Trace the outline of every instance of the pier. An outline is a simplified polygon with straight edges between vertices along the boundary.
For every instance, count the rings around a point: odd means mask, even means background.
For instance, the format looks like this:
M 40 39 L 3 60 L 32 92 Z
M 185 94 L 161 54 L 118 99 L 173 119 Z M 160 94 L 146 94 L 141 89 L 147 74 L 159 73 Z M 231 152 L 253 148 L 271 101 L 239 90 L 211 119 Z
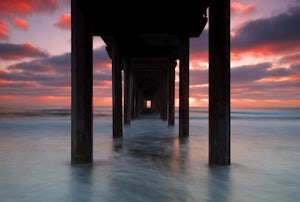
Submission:
M 148 102 L 152 109 L 146 109 L 160 114 L 161 119 L 171 126 L 175 124 L 175 67 L 179 67 L 179 138 L 185 138 L 189 136 L 189 54 L 191 37 L 199 37 L 207 23 L 209 24 L 209 164 L 215 164 L 226 165 L 230 164 L 230 0 L 211 1 L 203 0 L 194 1 L 190 0 L 164 5 L 157 1 L 135 3 L 112 0 L 99 3 L 95 1 L 71 0 L 72 39 L 71 58 L 72 64 L 72 78 L 71 85 L 72 89 L 71 118 L 71 158 L 72 164 L 85 164 L 93 161 L 93 75 L 93 47 L 92 40 L 94 35 L 102 38 L 106 45 L 106 50 L 112 61 L 112 134 L 113 138 L 121 138 L 123 134 L 123 124 L 131 125 L 131 120 L 136 119 L 146 108 Z M 122 96 L 122 70 L 124 74 L 124 96 Z

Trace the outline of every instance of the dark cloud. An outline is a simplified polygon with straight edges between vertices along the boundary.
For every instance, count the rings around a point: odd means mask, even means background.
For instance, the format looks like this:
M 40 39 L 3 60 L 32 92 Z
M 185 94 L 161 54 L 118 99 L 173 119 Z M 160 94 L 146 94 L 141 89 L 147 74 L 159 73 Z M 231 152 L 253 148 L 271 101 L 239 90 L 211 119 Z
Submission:
M 265 92 L 272 91 L 272 89 L 286 89 L 296 87 L 300 87 L 300 64 L 295 64 L 288 68 L 283 67 L 281 68 L 272 68 L 272 63 L 260 63 L 253 65 L 246 65 L 235 67 L 231 69 L 231 86 L 233 94 L 236 93 L 241 93 L 240 90 L 246 94 L 253 94 L 250 92 L 255 92 L 256 95 L 258 91 Z M 202 84 L 208 84 L 208 70 L 190 70 L 190 85 L 194 87 L 190 89 L 190 93 L 194 94 L 207 92 L 208 87 Z M 294 77 L 299 74 L 298 79 L 278 81 L 281 77 Z M 271 79 L 265 83 L 260 81 L 264 79 Z
M 17 60 L 26 58 L 39 57 L 48 57 L 48 53 L 44 50 L 41 49 L 29 43 L 19 44 L 4 43 L 0 43 L 0 58 L 4 60 Z
M 235 35 L 232 39 L 232 46 L 234 50 L 238 50 L 250 48 L 258 48 L 258 49 L 262 46 L 267 46 L 268 50 L 274 52 L 284 52 L 300 45 L 300 28 L 299 24 L 300 20 L 300 6 L 296 6 L 298 7 L 291 8 L 285 12 L 270 18 L 263 19 L 259 19 L 245 23 L 237 29 L 235 31 Z M 265 50 L 256 50 L 259 51 L 267 51 Z
M 292 63 L 296 62 L 300 62 L 300 53 L 296 53 L 298 54 L 293 54 L 283 57 L 278 61 L 281 63 L 288 63 L 292 62 Z
M 232 53 L 241 55 L 245 52 L 250 52 L 254 53 L 263 54 L 281 53 L 291 51 L 295 51 L 299 50 L 300 46 L 300 28 L 299 24 L 300 20 L 300 6 L 296 6 L 291 8 L 285 12 L 275 16 L 268 18 L 260 19 L 249 21 L 238 27 L 234 29 L 235 35 L 231 37 L 231 49 Z M 208 59 L 208 40 L 209 30 L 205 29 L 201 35 L 197 38 L 190 38 L 190 57 L 192 60 L 195 59 L 207 61 Z
M 69 74 L 71 71 L 71 54 L 69 53 L 59 55 L 50 57 L 41 61 L 43 65 L 47 66 L 51 66 L 54 70 L 55 73 L 64 74 Z
M 106 61 L 111 61 L 111 60 L 106 50 L 105 46 L 101 46 L 101 47 L 94 50 L 93 52 L 93 56 L 95 60 L 96 61 L 100 62 L 104 61 L 108 62 Z
M 300 63 L 296 63 L 292 64 L 290 68 L 294 69 L 294 70 L 299 72 L 300 74 Z
M 37 75 L 34 77 L 36 82 L 41 86 L 50 87 L 48 86 L 57 87 L 70 87 L 71 83 L 71 79 L 70 75 Z
M 300 28 L 299 24 L 300 20 L 300 7 L 299 5 L 289 9 L 285 12 L 275 16 L 269 18 L 259 19 L 251 21 L 246 22 L 242 25 L 233 29 L 235 34 L 231 38 L 231 49 L 232 53 L 240 55 L 245 54 L 243 53 L 248 52 L 260 54 L 286 53 L 290 51 L 298 51 L 300 47 Z M 191 60 L 196 59 L 204 61 L 208 61 L 208 41 L 209 29 L 205 29 L 199 37 L 190 39 L 190 56 Z
M 205 84 L 209 83 L 208 82 L 208 70 L 190 70 L 190 85 Z
M 199 37 L 194 38 L 190 38 L 190 57 L 192 60 L 194 59 L 207 61 L 208 59 L 208 31 L 206 28 Z
M 272 63 L 258 63 L 260 64 L 252 65 L 248 65 L 236 67 L 231 69 L 231 79 L 233 84 L 238 84 L 242 83 L 243 85 L 247 84 L 247 85 L 262 79 L 268 78 L 281 77 L 286 77 L 295 75 L 300 73 L 300 65 L 294 64 L 296 65 L 293 65 L 289 68 L 281 67 L 283 68 L 273 68 L 272 70 Z
M 33 60 L 35 61 L 25 62 L 14 64 L 8 67 L 8 70 L 14 71 L 18 71 L 34 73 L 42 73 L 53 72 L 54 70 L 54 66 L 53 66 L 43 63 L 43 61 L 39 60 Z
M 296 72 L 295 71 L 290 69 L 283 68 L 279 68 L 272 70 L 268 70 L 272 67 L 272 63 L 258 63 L 260 64 L 252 65 L 247 65 L 236 67 L 231 69 L 231 79 L 232 83 L 244 83 L 242 84 L 254 82 L 267 77 L 274 76 L 289 76 Z M 190 70 L 190 83 L 191 85 L 200 84 L 204 84 L 208 83 L 208 70 Z
M 7 81 L 0 84 L 0 95 L 23 95 L 38 96 L 42 95 L 53 96 L 70 96 L 71 72 L 71 53 L 66 53 L 60 55 L 45 57 L 47 58 L 36 59 L 29 62 L 22 62 L 9 66 L 6 71 L 0 71 L 0 80 Z M 299 79 L 280 81 L 259 82 L 261 79 L 286 76 L 294 76 L 300 74 L 300 63 L 296 63 L 287 68 L 283 68 L 272 69 L 272 63 L 261 63 L 253 65 L 247 65 L 236 67 L 231 69 L 232 98 L 251 98 L 256 99 L 257 97 L 262 98 L 276 98 L 282 95 L 295 98 L 300 96 L 298 92 L 300 85 Z M 94 95 L 101 97 L 111 96 L 111 70 L 105 66 L 111 62 L 106 51 L 104 46 L 94 50 Z M 190 82 L 191 86 L 190 91 L 191 97 L 202 98 L 207 98 L 208 94 L 208 87 L 202 84 L 208 84 L 208 69 L 192 69 L 190 72 Z M 203 52 L 203 47 L 198 48 L 198 46 L 191 45 L 194 52 Z M 199 42 L 198 45 L 200 45 L 204 42 Z M 178 82 L 176 89 L 178 92 Z
M 274 54 L 285 53 L 298 52 L 300 48 L 300 28 L 299 24 L 300 20 L 300 6 L 298 5 L 278 15 L 268 18 L 259 19 L 246 22 L 238 27 L 233 29 L 234 34 L 231 38 L 231 47 L 232 59 L 238 59 L 245 53 L 260 54 L 258 55 L 267 54 Z M 198 37 L 190 39 L 190 56 L 191 60 L 208 61 L 208 49 L 209 29 L 205 29 L 202 34 Z M 286 58 L 282 60 L 297 58 L 299 62 L 299 56 L 296 55 L 291 58 Z
M 30 81 L 33 79 L 27 74 L 15 73 L 3 71 L 0 71 L 0 80 L 2 80 L 8 82 L 8 83 L 22 81 Z
M 8 67 L 8 71 L 9 70 L 13 72 L 22 72 L 22 74 L 27 74 L 29 73 L 33 75 L 36 74 L 36 75 L 41 74 L 50 74 L 57 75 L 66 74 L 70 74 L 71 68 L 70 57 L 70 53 L 65 53 L 67 54 L 58 55 L 43 59 L 33 60 L 29 62 L 23 62 L 12 65 Z
M 56 96 L 54 95 L 64 96 L 69 95 L 71 80 L 71 53 L 66 53 L 64 54 L 58 55 L 40 59 L 36 59 L 28 62 L 22 62 L 11 65 L 7 67 L 7 71 L 0 71 L 0 79 L 6 82 L 1 85 L 0 94 L 27 95 L 33 93 L 33 95 L 49 95 Z M 106 67 L 102 67 L 99 65 L 104 65 L 108 62 L 112 62 L 107 57 L 106 51 L 104 47 L 94 50 L 94 64 L 99 66 L 94 69 L 94 86 L 96 90 L 111 89 L 111 70 Z M 18 87 L 22 85 L 22 88 Z M 103 94 L 98 92 L 97 94 Z M 108 83 L 110 86 L 107 87 Z M 105 90 L 106 94 L 107 90 Z
M 261 63 L 253 65 L 247 65 L 235 67 L 231 69 L 231 95 L 233 99 L 289 99 L 291 98 L 296 99 L 300 98 L 300 77 L 300 64 L 295 64 L 288 68 L 272 68 L 272 63 Z M 190 95 L 196 98 L 207 98 L 208 94 L 208 86 L 202 85 L 208 83 L 208 70 L 190 70 Z M 295 79 L 281 80 L 271 80 L 275 78 L 279 79 L 283 77 L 296 77 Z M 270 80 L 262 82 L 262 80 L 269 78 Z M 178 84 L 176 89 L 178 90 Z M 297 75 L 299 75 L 297 80 Z
M 93 76 L 93 78 L 95 82 L 100 81 L 111 81 L 112 77 L 111 71 L 107 72 L 109 71 L 104 71 L 106 72 L 95 72 Z
M 232 69 L 231 74 L 232 80 L 231 91 L 232 97 L 236 99 L 240 98 L 247 99 L 279 99 L 283 100 L 292 98 L 293 99 L 299 99 L 300 97 L 300 78 L 300 65 L 294 65 L 289 68 L 281 68 L 271 69 L 271 63 L 262 63 L 256 65 L 242 66 Z M 291 78 L 292 79 L 279 80 L 283 77 Z M 262 79 L 269 79 L 270 80 L 262 81 Z M 298 77 L 295 75 L 299 75 Z
M 253 99 L 278 99 L 282 100 L 287 99 L 300 99 L 300 80 L 286 80 L 284 81 L 275 81 L 263 82 L 251 83 L 247 85 L 234 85 L 231 90 L 232 97 L 236 98 Z
M 29 62 L 23 62 L 12 65 L 8 67 L 9 70 L 29 72 L 36 73 L 46 72 L 50 72 L 62 74 L 71 72 L 71 53 L 64 53 L 66 54 L 57 55 L 42 59 L 33 60 Z M 108 69 L 105 67 L 107 63 L 111 63 L 111 61 L 108 56 L 104 47 L 100 47 L 102 48 L 95 49 L 93 54 L 94 62 L 93 60 L 94 66 L 94 70 L 99 70 Z
M 254 81 L 259 80 L 263 78 L 267 75 L 269 74 L 268 69 L 272 67 L 272 64 L 270 63 L 258 63 L 260 64 L 252 65 L 245 65 L 237 67 L 231 69 L 231 79 L 233 83 L 249 83 Z
M 287 68 L 281 67 L 283 68 L 278 68 L 270 70 L 268 75 L 265 76 L 276 77 L 283 77 L 292 75 L 298 71 L 294 68 L 289 69 Z

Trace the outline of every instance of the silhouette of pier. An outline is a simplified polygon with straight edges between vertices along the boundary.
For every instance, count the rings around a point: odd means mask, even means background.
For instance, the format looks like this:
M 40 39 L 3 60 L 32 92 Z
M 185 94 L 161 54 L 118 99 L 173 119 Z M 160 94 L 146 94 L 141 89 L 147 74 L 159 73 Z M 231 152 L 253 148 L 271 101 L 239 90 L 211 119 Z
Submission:
M 134 2 L 110 0 L 99 3 L 95 1 L 72 0 L 71 4 L 72 34 L 72 107 L 71 121 L 72 145 L 71 160 L 73 164 L 91 163 L 93 159 L 93 106 L 92 102 L 93 94 L 93 47 L 92 40 L 93 36 L 100 36 L 106 44 L 106 49 L 112 61 L 112 99 L 113 123 L 112 132 L 115 139 L 123 136 L 123 124 L 130 124 L 146 107 L 146 102 L 151 103 L 151 110 L 160 114 L 162 119 L 170 125 L 174 125 L 175 107 L 175 69 L 178 61 L 179 71 L 179 137 L 189 137 L 189 38 L 194 37 L 199 37 L 209 19 L 209 164 L 230 164 L 230 0 L 190 0 L 170 3 L 165 5 L 158 1 L 148 1 Z M 123 118 L 122 95 L 122 70 L 124 74 L 124 120 Z M 209 16 L 206 14 L 209 9 Z

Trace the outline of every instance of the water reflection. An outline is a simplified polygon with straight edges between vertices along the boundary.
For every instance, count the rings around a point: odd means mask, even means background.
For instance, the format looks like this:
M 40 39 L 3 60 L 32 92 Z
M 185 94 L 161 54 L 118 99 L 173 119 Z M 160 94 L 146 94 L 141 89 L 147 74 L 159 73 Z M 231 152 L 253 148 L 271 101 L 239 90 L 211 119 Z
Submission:
M 81 202 L 83 201 L 88 202 L 92 201 L 93 185 L 93 169 L 92 165 L 78 165 L 70 167 L 70 172 L 69 191 L 67 199 L 71 201 L 77 202 Z
M 157 138 L 144 138 L 118 139 L 114 139 L 112 142 L 112 151 L 115 152 L 115 158 L 120 158 L 127 159 L 127 163 L 131 161 L 142 165 L 149 164 L 156 167 L 154 168 L 160 170 L 162 169 L 175 174 L 181 173 L 180 174 L 184 173 L 189 156 L 188 139 L 180 139 L 175 137 L 171 137 Z
M 211 201 L 215 202 L 250 201 L 298 202 L 300 197 L 299 193 L 300 181 L 299 170 L 300 166 L 299 162 L 299 120 L 280 120 L 268 119 L 267 124 L 272 127 L 266 128 L 266 122 L 252 118 L 233 121 L 232 145 L 233 153 L 232 159 L 235 163 L 228 167 L 208 167 L 208 125 L 206 119 L 190 119 L 190 138 L 183 140 L 178 138 L 178 123 L 173 127 L 167 127 L 165 122 L 156 119 L 148 120 L 135 120 L 130 127 L 125 127 L 124 138 L 117 141 L 111 139 L 111 119 L 94 120 L 94 164 L 89 166 L 70 165 L 70 139 L 69 120 L 52 119 L 46 120 L 25 120 L 18 118 L 13 121 L 1 120 L 0 125 L 0 201 L 40 201 L 47 202 L 59 201 L 118 202 L 127 201 L 158 202 L 175 201 L 202 202 Z M 191 116 L 199 117 L 192 113 Z
M 206 181 L 207 187 L 208 185 L 207 195 L 208 201 L 212 201 L 213 202 L 217 201 L 228 202 L 232 200 L 230 200 L 231 192 L 231 167 L 229 166 L 208 166 L 208 173 Z
M 113 138 L 112 145 L 113 143 L 113 147 L 112 151 L 115 152 L 121 152 L 123 148 L 123 138 L 115 138 L 114 140 Z
M 217 166 L 209 167 L 202 156 L 206 156 L 207 146 L 203 146 L 207 139 L 197 136 L 190 138 L 179 138 L 175 127 L 169 127 L 159 120 L 156 122 L 152 119 L 151 124 L 155 126 L 149 130 L 149 127 L 144 126 L 148 123 L 144 120 L 134 122 L 130 127 L 125 127 L 123 138 L 112 139 L 109 137 L 102 139 L 95 146 L 95 154 L 99 159 L 95 159 L 93 166 L 83 166 L 75 167 L 71 170 L 70 193 L 79 193 L 83 196 L 74 195 L 74 201 L 94 201 L 100 198 L 104 201 L 112 201 L 125 202 L 129 201 L 158 202 L 178 201 L 182 202 L 189 201 L 230 201 L 231 195 L 230 167 Z
M 185 170 L 187 167 L 189 146 L 188 148 L 188 139 L 179 139 L 174 134 L 174 129 L 166 127 L 163 125 L 161 129 L 167 133 L 150 133 L 145 132 L 136 133 L 138 132 L 132 133 L 126 137 L 119 139 L 112 140 L 112 149 L 115 162 L 111 172 L 113 173 L 110 184 L 111 201 L 131 201 L 133 198 L 137 201 L 190 201 L 188 195 L 185 180 Z M 137 127 L 139 126 L 137 124 L 130 129 Z M 166 134 L 162 136 L 161 134 Z

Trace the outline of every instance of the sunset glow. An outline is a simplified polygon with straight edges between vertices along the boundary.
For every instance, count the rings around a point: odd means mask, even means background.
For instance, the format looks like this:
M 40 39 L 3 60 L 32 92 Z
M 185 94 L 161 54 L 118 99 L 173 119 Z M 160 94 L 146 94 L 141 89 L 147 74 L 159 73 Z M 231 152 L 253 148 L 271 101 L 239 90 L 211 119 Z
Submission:
M 0 5 L 0 105 L 45 105 L 70 106 L 71 85 L 71 28 L 70 1 L 44 0 L 1 0 Z M 287 1 L 273 0 L 271 4 L 269 0 L 232 0 L 231 6 L 231 107 L 300 107 L 300 29 L 299 25 L 300 19 L 300 1 L 289 0 Z M 209 23 L 199 38 L 190 38 L 190 106 L 208 107 L 208 35 Z M 101 38 L 94 36 L 94 62 L 94 95 L 93 102 L 95 106 L 101 105 L 110 106 L 112 102 L 111 94 L 111 62 Z M 178 104 L 179 64 L 176 68 L 176 107 Z

